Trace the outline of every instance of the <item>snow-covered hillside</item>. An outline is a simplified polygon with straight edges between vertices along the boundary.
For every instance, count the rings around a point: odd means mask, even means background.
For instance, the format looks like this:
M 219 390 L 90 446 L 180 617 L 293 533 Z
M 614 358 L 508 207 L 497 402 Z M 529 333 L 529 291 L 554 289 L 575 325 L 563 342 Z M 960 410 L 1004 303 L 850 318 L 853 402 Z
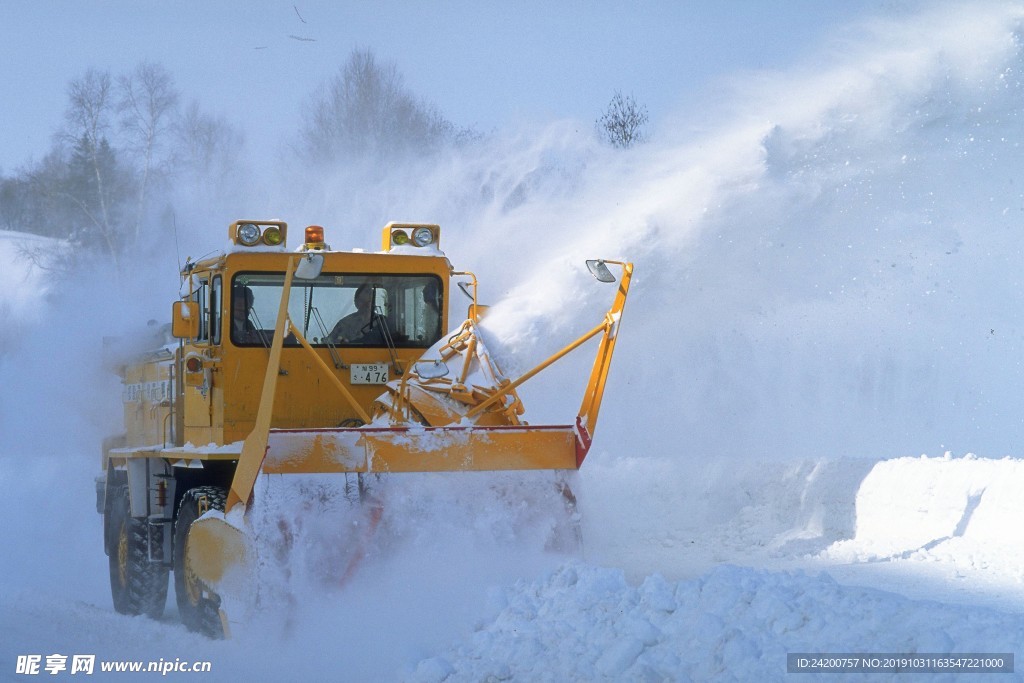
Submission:
M 1024 462 L 1022 257 L 1024 253 L 1024 54 L 1020 39 L 1024 4 L 954 4 L 849 31 L 815 62 L 783 73 L 737 74 L 730 95 L 661 129 L 650 144 L 623 153 L 598 147 L 576 121 L 486 140 L 472 155 L 454 153 L 436 168 L 399 169 L 379 181 L 340 174 L 313 189 L 273 188 L 261 199 L 290 221 L 345 228 L 335 246 L 373 248 L 376 231 L 388 218 L 437 221 L 451 261 L 480 275 L 482 297 L 495 303 L 486 327 L 511 375 L 593 325 L 609 295 L 584 272 L 584 257 L 630 258 L 637 268 L 593 451 L 573 483 L 582 511 L 585 552 L 577 561 L 538 553 L 485 533 L 501 520 L 486 506 L 471 523 L 433 487 L 420 508 L 404 503 L 406 534 L 343 590 L 303 600 L 286 615 L 269 613 L 227 642 L 202 641 L 175 623 L 172 605 L 163 623 L 112 613 L 92 488 L 101 437 L 117 429 L 119 388 L 100 364 L 101 338 L 166 313 L 168 300 L 113 297 L 108 277 L 86 277 L 48 299 L 45 315 L 72 321 L 76 337 L 55 347 L 53 329 L 24 314 L 17 352 L 0 357 L 4 391 L 0 394 L 1 574 L 9 588 L 0 597 L 0 674 L 13 678 L 18 654 L 93 654 L 103 660 L 210 660 L 215 675 L 262 680 L 337 678 L 348 680 L 782 680 L 790 653 L 1020 653 L 1024 635 L 1024 545 L 1020 525 Z M 590 358 L 562 361 L 522 392 L 532 423 L 571 418 Z M 192 235 L 198 253 L 221 246 L 222 228 Z M 210 225 L 210 216 L 182 216 L 181 226 Z M 171 297 L 178 282 L 163 264 L 145 272 L 164 271 Z

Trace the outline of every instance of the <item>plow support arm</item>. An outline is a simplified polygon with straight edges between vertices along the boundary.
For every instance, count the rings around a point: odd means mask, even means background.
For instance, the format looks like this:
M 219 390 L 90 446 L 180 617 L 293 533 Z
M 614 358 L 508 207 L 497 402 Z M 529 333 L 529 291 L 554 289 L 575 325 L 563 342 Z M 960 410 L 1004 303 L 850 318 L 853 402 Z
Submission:
M 259 473 L 260 466 L 266 453 L 271 422 L 273 405 L 279 371 L 284 338 L 287 325 L 290 290 L 298 258 L 290 259 L 286 271 L 272 344 L 254 428 L 244 442 L 242 450 L 224 508 L 229 512 L 239 503 L 247 504 Z
M 633 270 L 633 263 L 608 261 L 604 263 L 615 263 L 623 268 L 615 299 L 611 308 L 606 315 L 603 334 L 579 412 L 576 425 L 579 438 L 583 446 L 577 467 L 582 463 L 590 444 L 595 429 L 616 342 L 618 331 L 627 297 Z

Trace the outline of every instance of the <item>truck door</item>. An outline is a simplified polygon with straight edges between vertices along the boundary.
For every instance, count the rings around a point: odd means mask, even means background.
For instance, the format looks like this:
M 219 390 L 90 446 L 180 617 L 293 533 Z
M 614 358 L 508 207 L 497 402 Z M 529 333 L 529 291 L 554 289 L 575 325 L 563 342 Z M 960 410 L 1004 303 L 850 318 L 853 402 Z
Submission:
M 220 319 L 221 279 L 219 275 L 212 279 L 200 276 L 199 285 L 193 293 L 192 299 L 198 303 L 201 315 L 199 334 L 193 343 L 184 344 L 183 357 L 186 361 L 193 354 L 200 356 L 208 363 L 210 348 L 220 340 Z M 212 401 L 214 374 L 209 367 L 198 373 L 185 372 L 183 384 L 184 424 L 186 430 L 204 429 L 209 430 L 212 426 Z

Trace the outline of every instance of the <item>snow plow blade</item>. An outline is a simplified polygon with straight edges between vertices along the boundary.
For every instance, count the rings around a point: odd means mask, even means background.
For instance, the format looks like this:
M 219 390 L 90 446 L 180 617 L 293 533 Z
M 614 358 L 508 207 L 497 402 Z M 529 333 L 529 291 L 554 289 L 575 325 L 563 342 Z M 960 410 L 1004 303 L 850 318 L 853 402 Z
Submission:
M 542 469 L 573 470 L 578 468 L 586 451 L 582 438 L 573 426 L 518 426 L 386 428 L 317 429 L 313 430 L 271 430 L 266 456 L 260 469 L 265 474 L 312 473 L 360 473 L 528 470 Z

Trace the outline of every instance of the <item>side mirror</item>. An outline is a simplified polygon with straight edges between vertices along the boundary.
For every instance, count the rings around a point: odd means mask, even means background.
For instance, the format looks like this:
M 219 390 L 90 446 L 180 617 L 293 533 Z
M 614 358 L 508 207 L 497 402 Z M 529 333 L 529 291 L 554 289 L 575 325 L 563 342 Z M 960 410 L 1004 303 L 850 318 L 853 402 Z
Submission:
M 441 360 L 428 360 L 426 361 L 420 361 L 414 364 L 413 369 L 416 374 L 421 378 L 426 380 L 437 379 L 445 376 L 449 373 L 449 369 L 446 363 Z
M 296 278 L 305 280 L 316 279 L 320 274 L 322 270 L 324 260 L 322 255 L 318 254 L 307 254 L 301 259 L 296 268 L 294 274 Z
M 597 259 L 599 260 L 587 260 L 586 264 L 592 275 L 600 282 L 611 283 L 616 281 L 615 277 L 608 268 L 604 260 Z
M 200 311 L 198 302 L 194 301 L 175 301 L 172 306 L 172 334 L 175 338 L 184 339 L 194 339 L 198 337 L 200 324 Z

